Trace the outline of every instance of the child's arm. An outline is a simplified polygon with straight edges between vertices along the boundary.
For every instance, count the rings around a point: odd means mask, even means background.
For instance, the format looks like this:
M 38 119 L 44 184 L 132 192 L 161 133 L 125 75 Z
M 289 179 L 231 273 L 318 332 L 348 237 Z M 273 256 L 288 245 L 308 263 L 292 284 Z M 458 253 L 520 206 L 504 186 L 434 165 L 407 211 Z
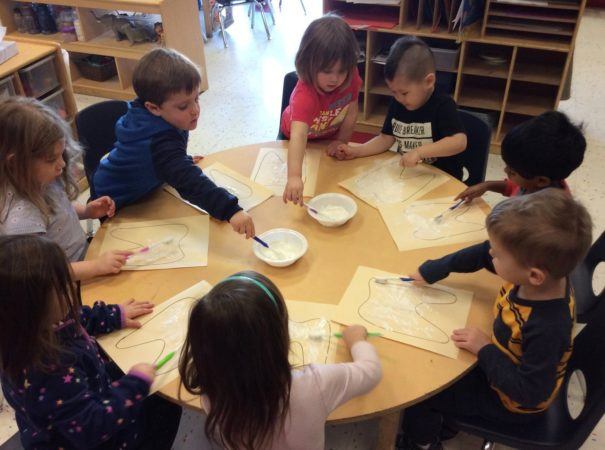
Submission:
M 101 301 L 96 301 L 92 307 L 88 306 L 82 306 L 80 313 L 80 321 L 82 325 L 86 330 L 88 334 L 95 336 L 101 334 L 106 334 L 118 329 L 127 328 L 139 328 L 141 325 L 135 318 L 145 314 L 152 313 L 154 305 L 150 302 L 142 302 L 131 299 L 120 305 L 108 305 Z
M 91 201 L 84 205 L 78 202 L 73 202 L 72 204 L 80 220 L 91 219 L 96 219 L 104 217 L 113 217 L 115 213 L 115 203 L 111 197 L 107 196 L 103 196 Z
M 253 219 L 238 205 L 238 199 L 223 188 L 218 186 L 210 179 L 202 171 L 186 153 L 186 147 L 187 143 L 184 137 L 175 131 L 170 131 L 161 134 L 154 138 L 151 145 L 152 158 L 157 177 L 175 188 L 183 198 L 208 212 L 212 217 L 229 222 L 234 230 L 241 234 L 245 234 L 247 239 L 255 235 Z
M 337 150 L 340 145 L 344 144 L 346 145 L 350 140 L 354 130 L 355 123 L 357 119 L 358 111 L 358 103 L 356 101 L 350 103 L 344 120 L 339 129 L 335 139 L 328 146 L 327 151 L 328 155 L 333 155 Z
M 496 192 L 504 195 L 506 188 L 506 181 L 502 180 L 498 181 L 485 181 L 469 187 L 456 196 L 455 201 L 459 200 L 463 200 L 467 203 L 471 202 L 475 198 L 483 196 L 487 191 Z
M 69 442 L 73 448 L 93 448 L 114 437 L 116 433 L 135 428 L 132 423 L 141 419 L 143 399 L 148 395 L 153 380 L 154 368 L 148 364 L 139 364 L 133 367 L 128 374 L 113 382 L 110 387 L 100 394 L 97 389 L 89 386 L 88 381 L 91 374 L 77 364 L 71 364 L 40 377 L 35 381 L 29 380 L 32 392 L 44 392 L 41 399 L 36 395 L 28 395 L 30 404 L 25 409 L 35 411 L 33 415 L 48 421 L 47 417 L 51 415 L 53 430 Z
M 343 338 L 353 358 L 353 362 L 349 363 L 332 364 L 323 366 L 316 366 L 319 379 L 319 383 L 326 410 L 326 415 L 352 398 L 366 393 L 373 389 L 378 384 L 382 377 L 382 370 L 379 358 L 373 345 L 366 341 L 367 331 L 363 326 L 353 325 L 343 330 Z
M 395 137 L 381 133 L 380 134 L 364 144 L 352 146 L 343 144 L 339 145 L 333 153 L 329 153 L 329 155 L 334 157 L 339 160 L 346 160 L 355 158 L 371 156 L 377 154 L 382 153 L 390 148 L 395 141 Z
M 424 159 L 453 156 L 465 150 L 467 145 L 467 138 L 465 133 L 457 133 L 455 134 L 441 139 L 441 140 L 428 144 L 424 145 L 404 154 L 402 158 L 403 165 L 410 167 L 412 167 L 416 165 Z
M 122 267 L 126 262 L 128 256 L 132 255 L 132 252 L 126 251 L 113 250 L 104 253 L 94 260 L 80 261 L 73 262 L 70 264 L 72 271 L 72 276 L 75 281 L 82 281 L 103 275 L 119 273 Z
M 473 353 L 477 353 L 479 365 L 486 375 L 491 385 L 497 388 L 514 401 L 526 407 L 535 407 L 550 397 L 556 385 L 558 365 L 562 355 L 569 345 L 571 330 L 569 326 L 554 324 L 547 326 L 533 326 L 528 322 L 523 329 L 522 355 L 518 366 L 503 352 L 490 342 L 477 345 Z M 462 342 L 458 339 L 455 344 L 462 349 L 474 346 L 472 341 Z
M 416 280 L 416 284 L 420 284 L 427 283 L 432 284 L 447 277 L 451 272 L 466 273 L 475 272 L 482 269 L 486 269 L 492 272 L 495 272 L 490 254 L 489 253 L 490 249 L 489 240 L 482 243 L 474 245 L 448 255 L 436 260 L 428 260 L 421 265 L 418 269 L 418 273 L 410 276 Z
M 291 201 L 302 206 L 303 202 L 303 191 L 304 187 L 302 179 L 302 166 L 306 148 L 308 131 L 309 127 L 306 123 L 294 120 L 291 124 L 290 138 L 288 150 L 287 173 L 287 183 L 283 195 L 283 199 L 284 203 Z

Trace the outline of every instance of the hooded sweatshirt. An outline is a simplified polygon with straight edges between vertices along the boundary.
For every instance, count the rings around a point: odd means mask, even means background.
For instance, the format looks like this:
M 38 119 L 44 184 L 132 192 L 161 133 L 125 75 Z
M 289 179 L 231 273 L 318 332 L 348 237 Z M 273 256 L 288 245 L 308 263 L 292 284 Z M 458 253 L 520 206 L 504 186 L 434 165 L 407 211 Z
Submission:
M 242 209 L 238 204 L 238 199 L 209 179 L 187 154 L 188 132 L 176 128 L 161 118 L 150 113 L 138 99 L 130 103 L 127 113 L 119 119 L 116 125 L 116 133 L 117 141 L 113 150 L 101 161 L 93 179 L 96 197 L 109 196 L 114 199 L 117 209 L 136 201 L 165 183 L 175 188 L 184 199 L 205 210 L 212 216 L 220 220 L 229 220 L 234 214 Z

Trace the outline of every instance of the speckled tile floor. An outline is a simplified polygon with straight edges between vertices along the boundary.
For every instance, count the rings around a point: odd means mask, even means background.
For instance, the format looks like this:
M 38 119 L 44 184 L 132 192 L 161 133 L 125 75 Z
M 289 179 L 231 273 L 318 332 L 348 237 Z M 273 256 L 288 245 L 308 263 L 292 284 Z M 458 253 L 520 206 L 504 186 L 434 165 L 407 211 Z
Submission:
M 271 27 L 273 39 L 267 40 L 259 17 L 254 30 L 250 29 L 246 6 L 234 6 L 235 24 L 227 29 L 228 48 L 224 49 L 220 35 L 210 39 L 205 48 L 210 89 L 201 96 L 202 116 L 197 130 L 191 133 L 189 149 L 190 153 L 205 154 L 236 146 L 272 140 L 277 134 L 283 74 L 293 69 L 293 59 L 301 36 L 309 21 L 321 14 L 321 0 L 305 0 L 308 15 L 304 16 L 298 0 L 285 0 L 281 13 L 276 9 L 276 25 Z M 605 10 L 587 10 L 582 22 L 576 48 L 571 99 L 561 103 L 560 109 L 568 113 L 573 120 L 584 124 L 588 147 L 584 163 L 568 180 L 576 197 L 585 203 L 592 215 L 595 223 L 595 236 L 605 229 L 605 184 L 602 180 L 605 167 L 605 128 L 601 125 L 605 112 L 605 103 L 599 95 L 605 89 Z M 328 427 L 326 449 L 372 449 L 376 440 L 377 427 L 374 421 L 357 424 Z M 175 449 L 204 448 L 196 439 L 201 422 L 198 415 L 187 415 L 183 420 L 181 433 L 175 444 Z M 480 449 L 481 440 L 468 435 L 461 435 L 444 444 L 447 450 Z M 0 407 L 0 442 L 4 442 L 16 430 L 10 409 Z M 582 448 L 586 450 L 605 449 L 605 419 L 596 428 Z M 503 177 L 503 164 L 498 155 L 491 155 L 488 164 L 488 179 L 497 179 Z M 94 97 L 76 95 L 79 109 L 102 100 Z M 19 449 L 17 439 L 10 439 L 0 450 Z M 486 198 L 491 204 L 499 201 L 496 196 Z

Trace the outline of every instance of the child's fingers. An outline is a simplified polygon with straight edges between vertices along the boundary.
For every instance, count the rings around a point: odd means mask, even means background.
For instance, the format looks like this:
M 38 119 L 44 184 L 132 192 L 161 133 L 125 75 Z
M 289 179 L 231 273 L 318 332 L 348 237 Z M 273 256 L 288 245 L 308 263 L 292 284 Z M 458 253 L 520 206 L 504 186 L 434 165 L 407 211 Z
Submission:
M 126 306 L 131 305 L 137 301 L 133 298 L 128 299 L 130 300 L 125 301 L 123 305 Z
M 127 319 L 126 322 L 126 326 L 129 328 L 141 328 L 142 325 L 141 324 L 139 321 L 131 319 Z

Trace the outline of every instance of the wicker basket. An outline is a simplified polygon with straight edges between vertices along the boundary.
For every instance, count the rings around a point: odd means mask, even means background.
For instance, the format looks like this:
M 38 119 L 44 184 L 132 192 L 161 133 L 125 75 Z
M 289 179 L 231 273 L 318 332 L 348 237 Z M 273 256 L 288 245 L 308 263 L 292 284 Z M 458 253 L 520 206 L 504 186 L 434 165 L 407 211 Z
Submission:
M 105 81 L 117 75 L 117 71 L 114 58 L 105 56 L 91 55 L 74 61 L 80 72 L 83 77 L 89 79 L 96 81 Z

